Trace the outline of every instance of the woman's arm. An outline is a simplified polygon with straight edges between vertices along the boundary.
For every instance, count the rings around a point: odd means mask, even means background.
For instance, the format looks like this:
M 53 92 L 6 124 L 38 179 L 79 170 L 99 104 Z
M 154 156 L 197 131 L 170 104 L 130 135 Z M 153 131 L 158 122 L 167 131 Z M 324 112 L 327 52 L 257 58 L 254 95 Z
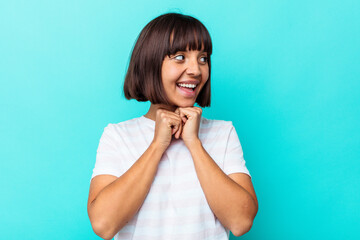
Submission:
M 210 207 L 216 216 L 225 227 L 231 230 L 231 231 L 236 237 L 244 234 L 250 230 L 253 221 L 257 213 L 258 207 L 257 199 L 249 176 L 242 176 L 245 174 L 232 174 L 233 179 L 226 175 L 219 167 L 206 151 L 203 147 L 200 140 L 193 143 L 189 149 L 192 156 L 198 178 Z
M 242 235 L 250 230 L 253 221 L 257 213 L 258 207 L 256 196 L 249 176 L 244 176 L 244 174 L 231 174 L 231 177 L 226 175 L 209 155 L 203 147 L 198 135 L 201 119 L 202 109 L 198 107 L 187 107 L 185 108 L 179 108 L 174 112 L 177 112 L 185 123 L 181 136 L 186 146 L 189 150 L 192 156 L 198 179 L 211 209 L 220 221 L 226 228 L 231 230 L 236 237 Z
M 94 177 L 91 182 L 88 201 L 88 213 L 94 232 L 101 237 L 105 239 L 110 239 L 133 218 L 133 217 L 138 211 L 145 199 L 148 193 L 157 171 L 158 165 L 163 154 L 164 150 L 158 146 L 155 142 L 152 142 L 148 149 L 143 154 L 132 166 L 128 171 L 118 178 L 108 175 L 101 175 Z
M 156 174 L 161 157 L 168 147 L 171 141 L 173 133 L 178 138 L 182 128 L 182 124 L 180 116 L 170 111 L 163 109 L 157 109 L 155 113 L 155 126 L 154 137 L 149 147 L 135 163 L 131 167 L 131 168 L 118 178 L 107 175 L 98 176 L 94 177 L 91 183 L 88 204 L 88 213 L 94 232 L 101 237 L 106 239 L 110 239 L 122 228 L 128 223 L 138 211 L 143 203 L 149 191 Z M 112 142 L 106 149 L 118 148 Z

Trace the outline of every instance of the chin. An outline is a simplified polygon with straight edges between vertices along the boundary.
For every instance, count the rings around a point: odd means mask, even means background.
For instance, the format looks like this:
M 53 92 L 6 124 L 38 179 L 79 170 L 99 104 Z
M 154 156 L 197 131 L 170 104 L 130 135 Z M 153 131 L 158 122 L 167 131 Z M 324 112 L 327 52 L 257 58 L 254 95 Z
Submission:
M 191 103 L 185 104 L 187 103 L 183 103 L 181 104 L 177 104 L 177 107 L 184 107 L 182 108 L 189 107 L 193 107 L 195 103 Z

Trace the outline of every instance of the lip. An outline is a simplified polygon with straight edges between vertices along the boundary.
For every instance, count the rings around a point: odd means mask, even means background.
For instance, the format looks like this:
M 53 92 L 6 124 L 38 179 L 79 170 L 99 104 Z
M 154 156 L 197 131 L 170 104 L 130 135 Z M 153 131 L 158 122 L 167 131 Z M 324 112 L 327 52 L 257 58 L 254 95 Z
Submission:
M 195 86 L 197 87 L 193 90 L 195 91 L 189 92 L 187 91 L 182 89 L 178 86 L 176 84 L 176 89 L 178 90 L 181 95 L 187 98 L 194 98 L 196 96 L 197 88 L 199 86 Z M 183 83 L 182 81 L 181 83 Z

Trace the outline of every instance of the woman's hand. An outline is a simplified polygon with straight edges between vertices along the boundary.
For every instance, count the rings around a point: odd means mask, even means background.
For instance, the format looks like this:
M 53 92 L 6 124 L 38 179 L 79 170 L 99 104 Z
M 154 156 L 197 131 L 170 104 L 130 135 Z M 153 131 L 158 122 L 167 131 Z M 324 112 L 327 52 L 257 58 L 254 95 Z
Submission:
M 177 134 L 176 132 L 176 136 L 180 130 L 180 135 L 188 149 L 191 145 L 193 143 L 199 139 L 198 135 L 200 122 L 202 113 L 202 109 L 198 107 L 187 107 L 185 108 L 176 108 L 175 113 L 179 115 L 184 125 L 182 128 L 183 129 L 179 128 Z
M 172 135 L 175 134 L 175 138 L 179 138 L 182 131 L 183 124 L 179 114 L 163 109 L 159 109 L 156 111 L 155 130 L 153 142 L 155 142 L 161 148 L 165 151 L 171 143 Z

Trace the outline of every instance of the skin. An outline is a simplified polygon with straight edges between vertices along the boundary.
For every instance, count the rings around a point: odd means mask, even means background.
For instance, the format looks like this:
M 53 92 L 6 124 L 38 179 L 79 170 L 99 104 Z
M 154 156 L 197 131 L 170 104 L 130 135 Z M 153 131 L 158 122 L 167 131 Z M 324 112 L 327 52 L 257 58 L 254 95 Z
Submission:
M 256 196 L 249 175 L 238 173 L 227 175 L 222 171 L 203 147 L 198 135 L 202 109 L 194 106 L 196 98 L 208 79 L 209 71 L 208 65 L 204 60 L 205 53 L 201 51 L 184 51 L 169 57 L 164 58 L 162 70 L 162 80 L 166 93 L 172 105 L 152 104 L 148 112 L 144 116 L 155 121 L 155 129 L 154 138 L 149 147 L 143 154 L 131 167 L 128 171 L 118 178 L 111 175 L 99 175 L 93 178 L 90 185 L 88 204 L 88 213 L 94 232 L 104 239 L 112 239 L 115 234 L 127 224 L 139 210 L 149 191 L 156 174 L 157 168 L 163 154 L 171 142 L 173 134 L 176 138 L 181 138 L 191 153 L 198 178 L 210 207 L 220 222 L 236 236 L 240 236 L 250 230 L 258 208 Z M 184 80 L 200 80 L 195 97 L 183 97 L 176 88 L 176 82 Z

